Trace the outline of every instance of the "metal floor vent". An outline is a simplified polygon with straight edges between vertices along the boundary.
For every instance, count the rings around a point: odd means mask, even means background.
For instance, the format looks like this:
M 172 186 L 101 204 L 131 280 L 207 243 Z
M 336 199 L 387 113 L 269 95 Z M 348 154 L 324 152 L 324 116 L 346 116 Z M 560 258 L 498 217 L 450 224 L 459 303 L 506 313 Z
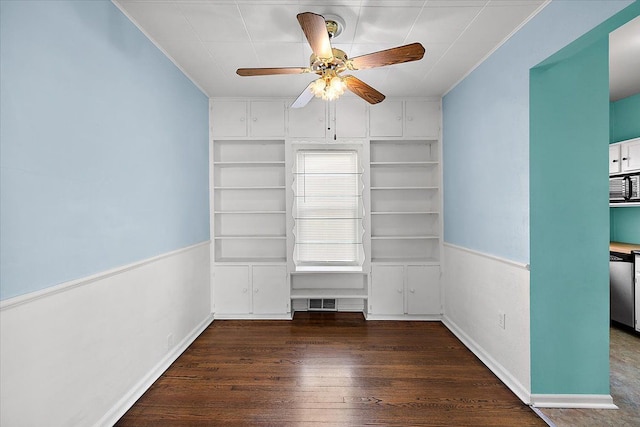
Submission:
M 308 310 L 313 311 L 337 311 L 336 299 L 308 299 Z

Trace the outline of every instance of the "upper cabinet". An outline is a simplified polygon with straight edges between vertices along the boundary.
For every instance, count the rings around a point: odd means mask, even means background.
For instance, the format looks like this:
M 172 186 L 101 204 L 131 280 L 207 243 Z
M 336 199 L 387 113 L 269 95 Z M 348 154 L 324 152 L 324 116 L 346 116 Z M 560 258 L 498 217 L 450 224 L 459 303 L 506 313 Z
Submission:
M 386 100 L 382 103 L 370 106 L 369 120 L 370 136 L 376 138 L 400 137 L 409 138 L 414 137 L 438 139 L 440 128 L 440 101 L 412 100 L 401 101 L 399 100 Z
M 343 98 L 336 103 L 335 110 L 335 136 L 342 138 L 363 138 L 367 136 L 367 114 L 366 103 L 359 98 Z M 334 135 L 333 131 L 330 136 Z
M 439 135 L 440 123 L 440 103 L 431 101 L 410 100 L 405 102 L 405 137 L 424 137 L 437 139 Z
M 609 146 L 609 174 L 615 174 L 621 172 L 621 161 L 620 150 L 621 146 L 618 144 L 613 144 Z
M 325 101 L 312 99 L 304 108 L 288 108 L 289 115 L 288 118 L 288 134 L 290 137 L 305 138 L 320 138 L 324 139 L 326 132 L 326 118 Z
M 212 118 L 212 131 L 214 138 L 242 137 L 283 138 L 285 134 L 285 106 L 284 101 L 263 101 L 259 100 L 253 101 L 214 100 L 211 104 Z
M 640 171 L 640 138 L 633 139 L 609 145 L 609 173 L 613 174 L 635 172 Z
M 402 137 L 403 133 L 404 106 L 402 101 L 392 100 L 385 100 L 385 101 L 370 107 L 369 123 L 370 129 L 370 135 L 373 137 Z

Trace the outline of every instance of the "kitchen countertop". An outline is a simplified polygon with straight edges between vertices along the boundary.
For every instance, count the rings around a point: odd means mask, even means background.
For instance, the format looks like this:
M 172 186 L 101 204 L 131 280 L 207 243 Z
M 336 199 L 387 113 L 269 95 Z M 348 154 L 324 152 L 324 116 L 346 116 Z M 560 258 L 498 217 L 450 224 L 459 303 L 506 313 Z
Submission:
M 640 255 L 640 244 L 633 244 L 618 242 L 610 242 L 610 251 L 621 253 L 631 254 L 631 253 L 635 254 Z

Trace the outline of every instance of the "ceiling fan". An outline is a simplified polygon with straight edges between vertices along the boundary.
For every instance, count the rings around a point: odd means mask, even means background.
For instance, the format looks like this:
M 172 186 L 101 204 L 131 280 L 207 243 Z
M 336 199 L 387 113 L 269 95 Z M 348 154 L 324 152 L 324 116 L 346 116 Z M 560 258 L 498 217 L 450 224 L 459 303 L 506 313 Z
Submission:
M 386 99 L 383 94 L 354 76 L 350 75 L 340 75 L 347 70 L 359 70 L 421 60 L 426 50 L 419 42 L 367 54 L 353 58 L 348 58 L 346 53 L 340 49 L 332 48 L 330 40 L 341 31 L 339 19 L 326 19 L 321 15 L 310 12 L 306 12 L 296 15 L 299 23 L 313 51 L 309 67 L 253 68 L 240 68 L 236 71 L 239 76 L 260 76 L 269 75 L 314 73 L 321 76 L 309 84 L 294 102 L 291 107 L 296 108 L 304 107 L 314 96 L 329 100 L 337 99 L 347 89 L 371 104 L 376 104 Z

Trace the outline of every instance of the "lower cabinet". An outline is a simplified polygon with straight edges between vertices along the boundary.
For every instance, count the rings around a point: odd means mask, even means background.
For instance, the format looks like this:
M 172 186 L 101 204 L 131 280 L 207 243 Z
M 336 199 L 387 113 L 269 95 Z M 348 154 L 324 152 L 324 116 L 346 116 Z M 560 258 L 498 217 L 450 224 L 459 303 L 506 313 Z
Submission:
M 369 317 L 388 317 L 393 318 L 411 316 L 435 317 L 441 315 L 440 278 L 440 266 L 426 265 L 388 265 L 372 264 L 371 287 L 368 311 Z
M 290 298 L 285 265 L 214 265 L 214 318 L 290 318 Z

